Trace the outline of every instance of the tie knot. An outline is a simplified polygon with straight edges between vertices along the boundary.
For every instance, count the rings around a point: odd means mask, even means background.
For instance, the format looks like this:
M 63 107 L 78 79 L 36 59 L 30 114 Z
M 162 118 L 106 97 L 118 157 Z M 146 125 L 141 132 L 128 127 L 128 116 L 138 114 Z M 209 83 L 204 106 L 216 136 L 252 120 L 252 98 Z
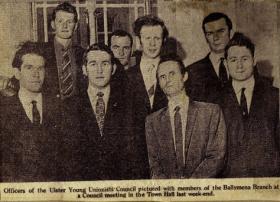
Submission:
M 97 95 L 99 97 L 103 97 L 104 95 L 104 93 L 100 92 L 98 92 Z
M 220 60 L 220 62 L 223 62 L 225 58 L 223 57 L 221 57 Z
M 36 106 L 37 102 L 38 101 L 32 100 L 31 102 L 33 106 Z
M 174 109 L 175 112 L 179 112 L 180 108 L 180 106 L 176 106 Z
M 247 88 L 242 88 L 241 91 L 242 89 L 242 93 L 244 93 L 246 89 Z

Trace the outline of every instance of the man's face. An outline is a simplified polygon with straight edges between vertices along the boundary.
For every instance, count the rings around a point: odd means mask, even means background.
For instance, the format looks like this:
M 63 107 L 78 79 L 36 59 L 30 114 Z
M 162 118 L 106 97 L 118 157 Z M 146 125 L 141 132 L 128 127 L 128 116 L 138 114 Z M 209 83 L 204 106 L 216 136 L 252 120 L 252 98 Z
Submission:
M 155 58 L 159 56 L 160 54 L 161 49 L 163 40 L 163 31 L 161 26 L 159 25 L 155 25 L 157 26 L 144 26 L 141 28 L 140 35 L 140 40 L 142 47 L 143 51 L 143 55 L 144 55 L 149 58 Z
M 19 80 L 20 86 L 24 88 L 30 92 L 35 93 L 40 92 L 42 87 L 45 75 L 45 61 L 43 57 L 36 54 L 27 54 L 22 56 L 22 64 L 19 71 L 19 69 L 17 69 L 16 78 Z
M 158 75 L 159 84 L 164 93 L 169 97 L 172 97 L 177 95 L 182 92 L 182 91 L 184 88 L 184 82 L 185 82 L 187 78 L 187 73 L 185 76 L 181 73 L 179 65 L 176 61 L 167 61 L 162 63 L 161 63 L 158 68 L 157 77 Z
M 105 87 L 109 84 L 110 80 L 113 70 L 113 66 L 111 62 L 111 57 L 107 52 L 98 50 L 93 50 L 95 51 L 90 51 L 87 55 L 87 59 L 86 72 L 89 79 L 89 84 L 96 88 L 101 89 Z
M 111 47 L 110 47 L 113 52 L 115 58 L 117 58 L 123 66 L 129 65 L 128 64 L 130 60 L 131 52 L 131 45 L 132 45 L 129 37 L 127 36 L 112 36 L 111 41 Z
M 224 18 L 222 18 L 220 19 L 215 21 L 209 22 L 204 25 L 205 29 L 205 34 L 206 40 L 212 52 L 217 53 L 224 53 L 224 50 L 226 46 L 230 39 L 230 32 L 228 27 Z
M 59 11 L 56 13 L 56 17 L 55 20 L 51 22 L 52 27 L 55 31 L 56 38 L 57 37 L 63 39 L 69 39 L 71 38 L 76 27 L 76 24 L 74 18 L 74 14 L 63 11 Z
M 242 81 L 244 81 L 248 79 L 253 76 L 254 64 L 254 59 L 249 49 L 244 46 L 233 46 L 228 49 L 228 56 L 226 59 L 226 64 L 229 71 L 229 73 L 233 80 Z

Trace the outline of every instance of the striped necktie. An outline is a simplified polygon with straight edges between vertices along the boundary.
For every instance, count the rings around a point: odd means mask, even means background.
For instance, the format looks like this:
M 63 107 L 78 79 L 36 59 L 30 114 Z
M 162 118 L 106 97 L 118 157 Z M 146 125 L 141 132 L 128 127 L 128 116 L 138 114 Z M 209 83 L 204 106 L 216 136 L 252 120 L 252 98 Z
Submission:
M 103 136 L 104 121 L 105 117 L 105 103 L 103 98 L 104 94 L 105 93 L 99 92 L 98 91 L 97 96 L 98 96 L 96 104 L 96 117 L 97 121 L 101 136 Z
M 74 82 L 72 70 L 71 65 L 71 59 L 70 59 L 68 51 L 65 51 L 63 55 L 63 59 L 61 75 L 60 79 L 61 83 L 61 91 L 62 99 L 69 97 L 72 95 L 74 88 Z

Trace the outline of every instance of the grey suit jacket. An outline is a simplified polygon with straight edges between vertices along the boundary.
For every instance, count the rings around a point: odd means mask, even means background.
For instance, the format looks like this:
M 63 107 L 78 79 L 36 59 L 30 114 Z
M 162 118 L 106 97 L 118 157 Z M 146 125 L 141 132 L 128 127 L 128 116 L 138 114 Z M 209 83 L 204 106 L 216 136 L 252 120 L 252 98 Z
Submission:
M 169 112 L 167 107 L 160 110 L 148 116 L 146 120 L 146 136 L 149 160 L 151 177 L 155 179 L 180 178 L 212 178 L 217 176 L 221 171 L 224 165 L 224 161 L 226 146 L 226 130 L 224 118 L 221 110 L 218 105 L 190 100 L 187 118 L 186 135 L 185 145 L 186 151 L 185 169 L 182 171 L 177 168 L 176 158 Z

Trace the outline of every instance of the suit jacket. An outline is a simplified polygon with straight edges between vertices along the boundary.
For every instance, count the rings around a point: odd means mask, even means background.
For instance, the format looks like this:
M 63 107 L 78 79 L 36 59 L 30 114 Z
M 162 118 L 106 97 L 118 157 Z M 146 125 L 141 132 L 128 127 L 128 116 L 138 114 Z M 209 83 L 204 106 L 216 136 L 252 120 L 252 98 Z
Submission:
M 165 95 L 161 89 L 158 83 L 157 84 L 155 92 L 153 105 L 151 109 L 149 98 L 146 90 L 142 74 L 140 68 L 140 64 L 137 65 L 127 70 L 127 73 L 129 81 L 129 89 L 130 95 L 128 95 L 132 100 L 132 107 L 133 105 L 132 113 L 134 125 L 134 136 L 135 140 L 133 141 L 137 143 L 135 147 L 136 151 L 133 153 L 138 154 L 135 158 L 135 160 L 134 179 L 146 179 L 150 178 L 149 171 L 149 167 L 147 149 L 145 133 L 145 120 L 148 115 L 166 106 L 167 106 L 167 99 Z
M 280 176 L 279 169 L 280 169 L 279 146 L 279 90 L 276 88 L 271 86 L 267 80 L 261 77 L 255 77 L 255 83 L 251 105 L 247 122 L 243 123 L 242 118 L 242 113 L 234 91 L 230 85 L 225 89 L 223 105 L 222 105 L 228 131 L 228 145 L 227 164 L 223 175 L 226 177 L 265 177 Z
M 1 145 L 1 181 L 6 182 L 54 181 L 59 179 L 59 159 L 57 159 L 57 152 L 60 145 L 59 138 L 59 134 L 60 126 L 58 120 L 60 119 L 58 111 L 60 109 L 56 106 L 57 98 L 50 98 L 43 95 L 43 117 L 42 124 L 38 127 L 34 126 L 27 116 L 17 94 L 11 97 L 7 97 L 2 100 L 0 110 L 0 123 Z
M 189 72 L 189 77 L 187 81 L 186 82 L 186 87 L 188 90 L 190 98 L 191 97 L 196 100 L 205 102 L 209 102 L 219 104 L 221 96 L 222 84 L 219 79 L 209 58 L 210 52 L 206 57 L 188 66 L 187 68 Z
M 217 176 L 223 167 L 226 147 L 226 129 L 223 115 L 219 106 L 214 104 L 192 101 L 190 99 L 187 117 L 186 136 L 185 144 L 186 152 L 185 168 L 182 170 L 179 169 L 176 162 L 176 157 L 169 112 L 168 107 L 162 109 L 148 116 L 146 122 L 146 137 L 148 149 L 150 168 L 152 178 L 158 179 L 179 178 L 212 178 Z
M 97 121 L 86 90 L 85 89 L 78 99 L 79 110 L 80 124 L 80 130 L 82 135 L 79 139 L 82 159 L 80 159 L 81 164 L 80 173 L 82 173 L 81 179 L 86 180 L 112 180 L 129 179 L 131 162 L 131 155 L 130 151 L 132 151 L 130 142 L 131 138 L 131 124 L 130 126 L 131 119 L 129 109 L 123 91 L 116 85 L 110 84 L 111 88 L 105 117 L 104 128 L 104 134 L 101 136 Z
M 60 95 L 60 91 L 58 74 L 58 70 L 55 51 L 54 45 L 54 41 L 50 40 L 49 42 L 43 44 L 44 48 L 45 55 L 46 61 L 46 74 L 44 84 L 44 89 L 48 90 L 48 92 L 54 94 L 54 95 L 59 97 Z M 77 66 L 76 73 L 77 86 L 76 87 L 76 94 L 78 94 L 78 91 L 81 87 L 83 80 L 82 66 L 83 64 L 83 57 L 84 49 L 81 47 L 73 44 L 72 49 L 73 49 L 76 61 L 75 61 Z

